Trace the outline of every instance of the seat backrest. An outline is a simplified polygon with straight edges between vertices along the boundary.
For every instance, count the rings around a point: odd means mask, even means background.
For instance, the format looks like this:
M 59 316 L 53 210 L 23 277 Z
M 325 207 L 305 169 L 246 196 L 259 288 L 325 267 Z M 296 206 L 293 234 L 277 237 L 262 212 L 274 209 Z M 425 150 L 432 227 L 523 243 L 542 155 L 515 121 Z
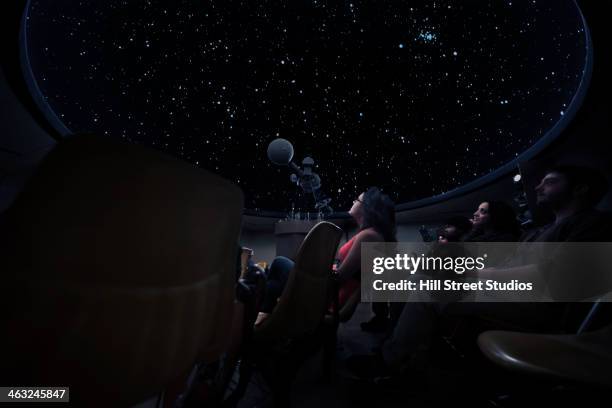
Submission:
M 258 339 L 278 339 L 295 337 L 314 332 L 320 323 L 330 303 L 332 268 L 334 257 L 343 231 L 332 223 L 324 221 L 315 225 L 307 235 L 300 247 L 297 254 L 294 267 L 290 273 L 287 283 L 278 303 L 270 316 L 260 325 L 256 326 L 254 336 Z
M 7 214 L 6 229 L 2 233 L 3 258 L 10 267 L 3 271 L 2 297 L 3 326 L 11 345 L 1 349 L 1 382 L 6 384 L 70 385 L 71 399 L 90 405 L 120 406 L 135 403 L 155 394 L 174 378 L 189 369 L 198 358 L 228 343 L 236 265 L 236 249 L 240 231 L 243 200 L 242 192 L 233 184 L 208 172 L 150 149 L 91 136 L 80 136 L 63 141 L 48 155 Z

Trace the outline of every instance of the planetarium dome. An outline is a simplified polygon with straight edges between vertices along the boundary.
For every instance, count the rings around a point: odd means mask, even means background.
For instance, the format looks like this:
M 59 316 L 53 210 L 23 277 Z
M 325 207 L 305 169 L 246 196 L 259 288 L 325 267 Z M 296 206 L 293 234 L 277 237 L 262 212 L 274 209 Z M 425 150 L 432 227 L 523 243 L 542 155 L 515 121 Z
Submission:
M 578 109 L 589 82 L 592 53 L 589 32 L 575 0 L 546 1 L 530 0 L 458 2 L 444 0 L 401 2 L 239 2 L 215 1 L 205 2 L 47 1 L 31 0 L 22 27 L 24 51 L 23 66 L 31 91 L 61 134 L 89 132 L 153 147 L 216 173 L 238 184 L 245 194 L 247 213 L 283 215 L 292 208 L 311 212 L 313 200 L 289 179 L 291 171 L 268 160 L 267 149 L 271 141 L 281 137 L 291 142 L 296 164 L 311 156 L 326 195 L 336 210 L 348 209 L 356 195 L 373 185 L 383 188 L 402 209 L 454 196 L 508 173 L 521 160 L 529 158 L 555 139 Z

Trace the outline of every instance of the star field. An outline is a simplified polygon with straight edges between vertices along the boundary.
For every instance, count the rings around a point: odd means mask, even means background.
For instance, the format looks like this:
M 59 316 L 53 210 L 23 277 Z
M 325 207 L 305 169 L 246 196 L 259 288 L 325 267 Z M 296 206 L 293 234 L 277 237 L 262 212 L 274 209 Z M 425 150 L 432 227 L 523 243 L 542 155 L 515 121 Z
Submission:
M 289 182 L 289 170 L 272 165 L 265 156 L 268 143 L 278 136 L 292 141 L 297 164 L 307 155 L 314 157 L 323 187 L 336 210 L 348 209 L 354 197 L 372 184 L 381 187 L 399 203 L 443 193 L 473 180 L 514 159 L 547 132 L 565 113 L 583 77 L 586 49 L 584 28 L 573 1 L 375 1 L 175 1 L 57 1 L 32 1 L 27 28 L 32 69 L 44 96 L 63 122 L 74 132 L 92 132 L 152 146 L 221 175 L 241 185 L 249 209 L 286 211 L 295 203 L 297 209 L 311 209 L 313 202 Z

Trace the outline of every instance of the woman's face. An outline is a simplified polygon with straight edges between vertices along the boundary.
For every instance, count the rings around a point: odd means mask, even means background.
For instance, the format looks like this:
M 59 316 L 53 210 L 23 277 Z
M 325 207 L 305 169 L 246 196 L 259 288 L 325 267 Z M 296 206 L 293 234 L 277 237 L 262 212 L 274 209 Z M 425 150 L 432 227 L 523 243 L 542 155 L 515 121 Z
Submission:
M 363 214 L 363 201 L 364 193 L 361 193 L 358 198 L 353 201 L 353 204 L 350 210 L 349 209 L 349 214 L 354 218 L 359 221 Z
M 481 203 L 476 211 L 473 215 L 472 221 L 473 227 L 477 228 L 482 227 L 488 223 L 490 218 L 489 211 L 489 206 L 488 202 Z

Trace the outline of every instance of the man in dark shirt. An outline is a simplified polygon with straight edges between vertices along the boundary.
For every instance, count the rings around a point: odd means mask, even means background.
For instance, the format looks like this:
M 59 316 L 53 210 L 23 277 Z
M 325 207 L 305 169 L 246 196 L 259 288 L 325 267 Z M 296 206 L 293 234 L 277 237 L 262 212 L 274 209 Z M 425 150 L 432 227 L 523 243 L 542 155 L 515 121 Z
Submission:
M 536 188 L 537 200 L 538 205 L 548 207 L 554 214 L 555 218 L 554 222 L 545 228 L 535 240 L 541 242 L 588 242 L 607 241 L 611 238 L 608 230 L 610 218 L 609 214 L 600 212 L 594 208 L 607 192 L 608 188 L 607 182 L 601 173 L 593 169 L 582 167 L 565 165 L 551 168 Z
M 454 303 L 450 304 L 415 302 L 406 304 L 392 335 L 382 344 L 381 355 L 370 359 L 355 359 L 356 364 L 348 364 L 356 374 L 374 377 L 391 373 L 404 373 L 425 368 L 427 354 L 438 321 L 443 315 L 484 316 L 511 325 L 530 328 L 534 330 L 554 330 L 560 323 L 560 304 L 548 303 Z M 536 189 L 538 205 L 547 207 L 556 215 L 553 223 L 526 237 L 524 241 L 539 242 L 586 242 L 609 241 L 612 223 L 610 214 L 601 212 L 594 208 L 607 192 L 608 186 L 606 179 L 596 170 L 574 166 L 558 166 L 549 170 Z M 477 277 L 486 279 L 506 276 L 513 279 L 528 280 L 539 272 L 536 264 L 521 264 L 510 268 L 491 268 L 477 272 Z

